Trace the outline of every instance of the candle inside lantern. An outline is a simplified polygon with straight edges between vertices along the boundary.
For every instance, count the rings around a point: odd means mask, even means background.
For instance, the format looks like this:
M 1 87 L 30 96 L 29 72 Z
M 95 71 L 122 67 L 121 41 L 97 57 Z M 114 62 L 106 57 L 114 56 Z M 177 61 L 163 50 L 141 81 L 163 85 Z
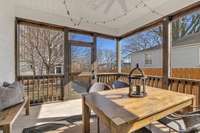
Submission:
M 143 70 L 139 68 L 139 65 L 136 65 L 136 68 L 135 68 L 130 72 L 129 77 L 129 96 L 132 97 L 142 97 L 146 96 L 146 89 L 145 91 L 146 81 L 145 83 L 146 78 L 143 71 L 141 71 Z
M 136 95 L 140 95 L 140 92 L 141 88 L 138 84 L 136 87 Z

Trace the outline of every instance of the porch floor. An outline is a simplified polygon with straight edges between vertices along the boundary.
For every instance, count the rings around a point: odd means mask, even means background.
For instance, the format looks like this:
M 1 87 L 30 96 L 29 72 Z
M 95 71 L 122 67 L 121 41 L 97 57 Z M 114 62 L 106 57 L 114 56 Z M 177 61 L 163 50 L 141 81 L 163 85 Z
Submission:
M 13 126 L 13 133 L 21 133 L 24 128 L 32 127 L 40 125 L 43 125 L 39 127 L 43 127 L 45 133 L 80 133 L 82 132 L 82 128 L 81 115 L 82 114 L 81 99 L 74 99 L 76 100 L 71 100 L 63 102 L 45 104 L 41 105 L 33 106 L 31 107 L 30 114 L 29 116 L 25 116 L 24 113 L 26 111 L 23 111 L 15 122 Z M 154 133 L 168 133 L 169 129 L 163 125 L 162 125 L 157 122 L 156 122 L 152 124 L 151 129 Z M 91 121 L 91 131 L 92 133 L 96 133 L 96 121 L 95 116 Z M 101 123 L 101 133 L 107 133 L 108 129 Z

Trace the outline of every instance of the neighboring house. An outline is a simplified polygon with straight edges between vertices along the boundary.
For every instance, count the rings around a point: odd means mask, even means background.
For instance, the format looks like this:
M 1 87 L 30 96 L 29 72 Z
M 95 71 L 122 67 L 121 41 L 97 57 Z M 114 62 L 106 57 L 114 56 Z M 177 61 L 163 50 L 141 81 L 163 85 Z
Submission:
M 194 33 L 196 34 L 189 35 L 178 40 L 174 42 L 173 41 L 171 52 L 172 67 L 175 68 L 193 68 L 200 67 L 200 33 Z M 162 47 L 160 46 L 156 46 L 151 48 L 139 51 L 136 52 L 132 54 L 131 61 L 132 66 L 135 66 L 138 62 L 141 68 L 161 68 L 162 66 Z
M 33 71 L 31 69 L 31 65 L 30 65 L 25 62 L 20 62 L 20 75 L 33 75 Z M 55 66 L 50 69 L 50 75 L 57 74 L 57 75 L 62 74 L 64 74 L 64 68 L 63 66 L 65 65 L 61 64 L 56 64 Z M 36 68 L 36 75 L 45 75 L 46 73 L 46 69 L 44 67 L 38 66 L 40 67 Z

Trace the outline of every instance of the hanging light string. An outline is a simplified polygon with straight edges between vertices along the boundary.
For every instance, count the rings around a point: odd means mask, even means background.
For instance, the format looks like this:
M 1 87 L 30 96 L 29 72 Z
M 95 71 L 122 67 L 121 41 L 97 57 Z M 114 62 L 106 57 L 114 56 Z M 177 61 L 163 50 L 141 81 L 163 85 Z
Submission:
M 156 15 L 160 17 L 163 16 L 164 16 L 164 15 L 160 13 L 146 4 L 143 0 L 140 0 L 140 1 L 143 5 L 143 7 L 146 7 L 151 13 Z
M 160 14 L 160 13 L 149 6 L 142 0 L 139 0 L 138 4 L 133 8 L 126 11 L 120 15 L 106 20 L 96 21 L 92 21 L 87 18 L 83 17 L 77 18 L 73 17 L 69 7 L 69 4 L 67 4 L 67 0 L 63 0 L 63 2 L 67 15 L 68 18 L 74 26 L 78 26 L 82 23 L 95 24 L 93 25 L 103 24 L 107 24 L 113 22 L 119 21 L 120 20 L 124 17 L 126 16 L 134 10 L 140 8 L 140 7 L 143 8 L 147 8 L 151 13 L 156 15 L 160 17 L 164 15 Z

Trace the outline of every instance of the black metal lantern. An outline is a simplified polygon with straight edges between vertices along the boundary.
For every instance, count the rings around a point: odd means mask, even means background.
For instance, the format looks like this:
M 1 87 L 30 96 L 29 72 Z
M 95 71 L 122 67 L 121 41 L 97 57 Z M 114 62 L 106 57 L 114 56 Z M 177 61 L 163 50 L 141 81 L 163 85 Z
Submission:
M 138 64 L 137 63 L 136 68 L 132 69 L 130 73 L 129 74 L 129 96 L 132 97 L 143 97 L 147 95 L 146 90 L 146 78 L 143 71 L 141 70 L 143 69 L 140 69 Z

